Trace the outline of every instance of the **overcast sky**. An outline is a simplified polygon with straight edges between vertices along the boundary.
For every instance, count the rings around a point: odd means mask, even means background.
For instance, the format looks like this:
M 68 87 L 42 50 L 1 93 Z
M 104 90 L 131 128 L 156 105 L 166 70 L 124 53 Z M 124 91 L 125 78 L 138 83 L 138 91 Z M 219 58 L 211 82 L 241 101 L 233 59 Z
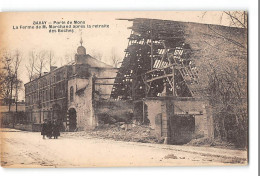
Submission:
M 111 53 L 113 48 L 121 61 L 124 56 L 124 51 L 127 46 L 129 37 L 131 30 L 127 28 L 133 24 L 129 21 L 115 20 L 121 18 L 125 18 L 129 19 L 134 18 L 149 18 L 169 20 L 205 23 L 214 24 L 229 25 L 229 20 L 224 16 L 221 21 L 222 12 L 207 12 L 204 16 L 204 12 L 199 11 L 189 12 L 178 11 L 172 12 L 158 11 L 156 12 L 152 11 L 140 12 L 136 11 L 134 12 L 54 12 L 43 12 L 37 13 L 33 12 L 8 13 L 4 13 L 0 14 L 0 20 L 1 24 L 0 33 L 0 39 L 1 41 L 0 50 L 6 49 L 5 50 L 13 52 L 18 49 L 22 54 L 22 60 L 19 72 L 20 79 L 25 83 L 29 80 L 25 66 L 28 62 L 29 54 L 30 51 L 40 51 L 44 50 L 53 52 L 55 61 L 58 68 L 62 65 L 66 64 L 64 59 L 65 55 L 73 56 L 76 52 L 77 47 L 80 45 L 80 39 L 82 35 L 83 45 L 86 49 L 88 54 L 101 53 L 102 57 L 102 61 L 111 64 Z M 22 25 L 25 26 L 32 26 L 34 21 L 47 21 L 47 23 L 55 21 L 76 21 L 74 20 L 84 21 L 89 25 L 101 25 L 106 24 L 110 27 L 105 29 L 96 28 L 75 29 L 73 33 L 49 33 L 48 30 L 40 29 L 13 29 L 13 27 Z M 22 91 L 20 97 L 24 97 L 23 92 Z

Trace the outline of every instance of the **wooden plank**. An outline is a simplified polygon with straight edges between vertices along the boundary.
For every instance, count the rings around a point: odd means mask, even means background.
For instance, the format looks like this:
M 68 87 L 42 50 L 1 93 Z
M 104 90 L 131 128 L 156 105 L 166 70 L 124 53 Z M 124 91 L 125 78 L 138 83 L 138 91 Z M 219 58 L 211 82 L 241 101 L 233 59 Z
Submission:
M 94 78 L 97 79 L 115 79 L 120 77 L 105 77 L 103 78 Z
M 147 80 L 146 81 L 146 82 L 150 82 L 160 79 L 166 78 L 174 75 L 170 74 L 165 74 L 167 75 L 160 76 Z
M 110 83 L 112 84 L 106 83 L 95 83 L 95 85 L 116 85 L 114 84 Z

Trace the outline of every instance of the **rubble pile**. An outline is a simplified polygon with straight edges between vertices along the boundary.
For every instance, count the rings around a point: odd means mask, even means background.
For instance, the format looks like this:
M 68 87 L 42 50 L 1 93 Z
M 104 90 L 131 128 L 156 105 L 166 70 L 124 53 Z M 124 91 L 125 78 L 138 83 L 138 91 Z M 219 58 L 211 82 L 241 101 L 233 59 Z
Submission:
M 104 138 L 108 138 L 121 141 L 135 142 L 150 143 L 163 143 L 163 139 L 158 139 L 157 140 L 155 131 L 148 126 L 144 125 L 127 124 L 127 123 L 122 122 L 118 122 L 114 124 L 106 124 L 98 126 L 95 130 L 91 131 L 88 133 L 92 136 Z

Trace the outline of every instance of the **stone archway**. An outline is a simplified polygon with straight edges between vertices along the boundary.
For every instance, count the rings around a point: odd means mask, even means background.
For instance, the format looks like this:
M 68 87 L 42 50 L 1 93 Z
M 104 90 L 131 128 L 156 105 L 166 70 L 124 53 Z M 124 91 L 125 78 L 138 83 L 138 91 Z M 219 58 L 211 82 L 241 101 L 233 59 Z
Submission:
M 73 132 L 74 131 L 77 129 L 77 114 L 75 109 L 74 108 L 70 108 L 68 112 L 68 118 L 69 116 L 68 121 L 68 123 L 69 131 Z

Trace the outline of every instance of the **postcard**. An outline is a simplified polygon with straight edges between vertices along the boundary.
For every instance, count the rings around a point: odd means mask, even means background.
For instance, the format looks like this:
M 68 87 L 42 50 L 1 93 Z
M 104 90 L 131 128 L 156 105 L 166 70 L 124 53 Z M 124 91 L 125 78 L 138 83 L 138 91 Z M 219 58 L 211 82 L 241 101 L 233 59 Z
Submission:
M 0 78 L 1 160 L 1 166 L 7 168 L 78 167 L 119 167 L 174 166 L 244 166 L 248 164 L 248 42 L 247 11 L 122 11 L 114 12 L 0 12 Z

